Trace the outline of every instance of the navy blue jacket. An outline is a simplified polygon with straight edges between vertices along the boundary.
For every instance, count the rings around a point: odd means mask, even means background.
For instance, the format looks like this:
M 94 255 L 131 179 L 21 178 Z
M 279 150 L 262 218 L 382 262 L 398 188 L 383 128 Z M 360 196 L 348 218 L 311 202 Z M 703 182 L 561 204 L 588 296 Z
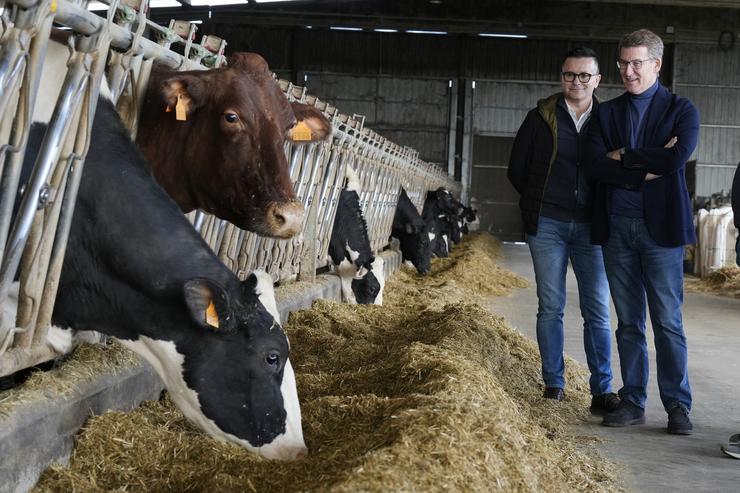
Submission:
M 644 136 L 644 148 L 628 149 L 629 136 L 627 126 L 628 92 L 600 105 L 588 129 L 584 144 L 584 171 L 589 179 L 597 182 L 594 192 L 594 215 L 592 223 L 592 243 L 605 245 L 609 237 L 608 186 L 643 191 L 644 218 L 647 229 L 652 239 L 659 245 L 665 247 L 674 247 L 697 242 L 692 217 L 692 209 L 685 179 L 685 164 L 697 145 L 700 122 L 698 110 L 689 100 L 676 96 L 661 85 L 655 95 L 645 117 Z M 607 152 L 627 147 L 621 161 L 606 157 Z M 665 149 L 665 145 L 674 136 L 679 139 L 673 148 Z M 643 181 L 648 172 L 662 177 L 647 182 Z

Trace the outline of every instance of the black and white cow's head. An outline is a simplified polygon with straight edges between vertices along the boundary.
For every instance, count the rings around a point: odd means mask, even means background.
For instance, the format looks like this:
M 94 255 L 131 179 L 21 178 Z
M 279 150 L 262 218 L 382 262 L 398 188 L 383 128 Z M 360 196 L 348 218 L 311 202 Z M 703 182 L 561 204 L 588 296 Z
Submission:
M 432 246 L 437 236 L 437 232 L 433 225 L 431 227 L 421 220 L 404 224 L 404 233 L 401 233 L 400 244 L 403 258 L 410 261 L 420 275 L 425 275 L 429 273 L 431 269 Z
M 227 289 L 208 279 L 198 278 L 185 282 L 183 295 L 191 323 L 178 327 L 178 333 L 159 339 L 141 336 L 136 340 L 121 339 L 122 343 L 147 359 L 161 376 L 173 400 L 187 418 L 214 438 L 238 444 L 270 459 L 291 460 L 306 454 L 302 431 L 300 410 L 294 373 L 289 358 L 289 342 L 280 325 L 271 278 L 262 271 L 252 274 L 236 288 Z
M 472 223 L 477 220 L 477 210 L 471 207 L 464 207 L 462 212 L 461 215 L 464 220 L 468 223 Z
M 428 200 L 431 198 L 436 205 L 436 209 L 439 214 L 457 215 L 461 209 L 461 204 L 448 190 L 440 186 L 437 190 L 428 192 Z

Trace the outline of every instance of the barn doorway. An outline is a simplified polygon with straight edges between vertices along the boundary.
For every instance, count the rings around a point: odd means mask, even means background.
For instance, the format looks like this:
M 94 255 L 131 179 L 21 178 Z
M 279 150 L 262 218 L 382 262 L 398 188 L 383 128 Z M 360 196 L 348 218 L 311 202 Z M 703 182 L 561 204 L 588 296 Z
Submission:
M 521 218 L 518 202 L 520 197 L 508 180 L 506 174 L 510 153 L 513 145 L 514 137 L 509 137 L 482 135 L 475 135 L 473 141 L 471 183 L 470 187 L 471 203 L 479 212 L 481 230 L 488 231 L 504 241 L 524 241 L 524 225 Z

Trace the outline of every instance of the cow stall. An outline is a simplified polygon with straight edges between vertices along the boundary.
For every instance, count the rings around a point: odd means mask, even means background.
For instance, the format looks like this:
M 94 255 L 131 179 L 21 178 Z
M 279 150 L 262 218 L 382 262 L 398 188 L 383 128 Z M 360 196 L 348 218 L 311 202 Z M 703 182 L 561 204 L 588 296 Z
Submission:
M 224 64 L 225 41 L 211 35 L 196 43 L 192 24 L 172 21 L 166 28 L 147 20 L 147 1 L 114 0 L 103 18 L 87 10 L 85 2 L 41 0 L 6 0 L 3 4 L 0 44 L 0 219 L 0 302 L 4 307 L 0 321 L 0 377 L 60 356 L 45 343 L 76 197 L 102 78 L 106 78 L 118 110 L 133 137 L 136 133 L 151 66 L 155 62 L 180 70 L 206 70 Z M 242 279 L 255 269 L 265 269 L 275 282 L 313 279 L 318 269 L 327 266 L 327 253 L 335 213 L 347 166 L 355 168 L 361 181 L 361 202 L 366 216 L 372 249 L 376 253 L 387 248 L 394 213 L 401 185 L 420 211 L 427 191 L 443 185 L 458 195 L 460 187 L 439 167 L 421 160 L 415 150 L 395 144 L 363 125 L 363 119 L 342 114 L 338 109 L 288 81 L 276 80 L 288 100 L 312 105 L 330 119 L 335 134 L 328 141 L 299 145 L 286 143 L 285 149 L 296 194 L 305 209 L 303 233 L 286 240 L 264 238 L 200 211 L 190 214 L 191 222 L 224 264 Z M 41 68 L 54 23 L 68 29 L 69 67 L 39 155 L 27 186 L 18 197 L 16 193 L 33 110 L 37 100 Z M 11 224 L 14 207 L 18 218 Z

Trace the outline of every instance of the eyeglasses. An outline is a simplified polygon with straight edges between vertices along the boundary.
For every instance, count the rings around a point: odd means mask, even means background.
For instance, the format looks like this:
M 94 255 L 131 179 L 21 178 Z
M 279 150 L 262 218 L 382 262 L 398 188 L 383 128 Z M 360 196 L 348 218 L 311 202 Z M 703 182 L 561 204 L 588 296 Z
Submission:
M 595 74 L 591 74 L 586 72 L 575 74 L 577 73 L 571 72 L 562 72 L 561 74 L 563 79 L 567 82 L 572 82 L 575 80 L 576 76 L 580 82 L 585 84 L 589 82 L 590 80 Z
M 641 60 L 639 59 L 630 60 L 630 61 L 619 59 L 617 61 L 617 66 L 619 70 L 626 70 L 628 65 L 631 65 L 634 71 L 639 71 L 642 67 L 644 62 L 650 61 L 655 59 L 653 58 L 649 58 Z

